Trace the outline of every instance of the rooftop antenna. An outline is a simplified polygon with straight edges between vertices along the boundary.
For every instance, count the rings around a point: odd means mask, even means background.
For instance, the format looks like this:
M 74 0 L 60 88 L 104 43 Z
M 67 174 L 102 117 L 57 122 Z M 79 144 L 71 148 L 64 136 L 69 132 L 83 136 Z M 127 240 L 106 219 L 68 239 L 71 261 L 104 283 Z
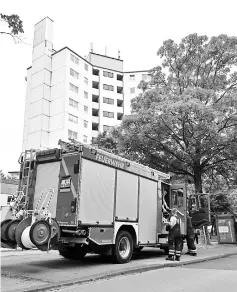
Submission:
M 93 53 L 93 43 L 91 42 L 90 46 L 91 44 L 91 53 Z
M 107 47 L 105 47 L 105 56 L 107 56 Z
M 118 59 L 120 59 L 120 50 L 118 50 Z

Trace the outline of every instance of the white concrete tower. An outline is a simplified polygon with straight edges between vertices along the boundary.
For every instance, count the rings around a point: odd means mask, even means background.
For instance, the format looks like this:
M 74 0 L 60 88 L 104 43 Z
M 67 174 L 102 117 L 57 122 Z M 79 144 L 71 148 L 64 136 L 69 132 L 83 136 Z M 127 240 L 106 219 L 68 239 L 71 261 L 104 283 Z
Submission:
M 23 150 L 31 148 L 42 148 L 47 147 L 49 140 L 49 126 L 50 104 L 50 92 L 52 68 L 52 63 L 51 56 L 53 52 L 53 21 L 47 17 L 35 25 L 34 32 L 34 37 L 32 59 L 32 67 L 28 68 L 26 100 L 25 109 L 24 135 L 23 142 Z

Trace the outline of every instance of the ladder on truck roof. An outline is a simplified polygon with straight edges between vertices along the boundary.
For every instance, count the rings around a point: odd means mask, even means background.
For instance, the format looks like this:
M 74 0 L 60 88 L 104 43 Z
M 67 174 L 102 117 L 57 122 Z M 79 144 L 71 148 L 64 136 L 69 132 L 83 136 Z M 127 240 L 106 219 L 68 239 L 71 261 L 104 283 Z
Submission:
M 25 150 L 25 152 L 22 152 L 19 158 L 18 162 L 22 165 L 21 170 L 22 176 L 20 179 L 18 189 L 18 194 L 22 193 L 25 195 L 21 198 L 25 197 L 25 206 L 27 209 L 28 199 L 28 194 L 30 183 L 30 176 L 31 172 L 32 162 L 35 161 L 36 155 L 36 150 L 32 149 L 28 150 Z

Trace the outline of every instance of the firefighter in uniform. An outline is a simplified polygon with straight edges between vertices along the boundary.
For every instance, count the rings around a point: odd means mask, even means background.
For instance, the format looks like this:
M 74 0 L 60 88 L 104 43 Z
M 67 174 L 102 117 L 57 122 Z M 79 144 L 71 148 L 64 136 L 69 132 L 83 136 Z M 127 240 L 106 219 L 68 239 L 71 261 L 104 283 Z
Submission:
M 168 241 L 169 253 L 167 258 L 165 259 L 173 261 L 176 260 L 176 261 L 180 261 L 181 253 L 181 248 L 182 240 L 180 226 L 180 221 L 177 217 L 177 209 L 172 209 L 171 211 L 171 215 L 170 220 L 167 224 L 167 229 L 169 230 Z
M 189 212 L 187 212 L 187 242 L 188 252 L 186 254 L 190 255 L 195 256 L 197 255 L 197 251 L 196 246 L 194 240 L 195 234 L 195 230 L 192 225 L 191 217 L 189 216 Z

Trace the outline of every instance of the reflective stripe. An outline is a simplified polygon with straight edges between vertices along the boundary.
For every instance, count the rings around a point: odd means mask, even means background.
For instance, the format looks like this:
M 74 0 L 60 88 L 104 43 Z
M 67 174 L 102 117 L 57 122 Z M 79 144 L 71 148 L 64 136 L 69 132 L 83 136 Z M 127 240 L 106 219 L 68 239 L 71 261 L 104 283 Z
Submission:
M 169 255 L 174 255 L 175 250 L 174 252 L 174 250 L 169 250 Z

